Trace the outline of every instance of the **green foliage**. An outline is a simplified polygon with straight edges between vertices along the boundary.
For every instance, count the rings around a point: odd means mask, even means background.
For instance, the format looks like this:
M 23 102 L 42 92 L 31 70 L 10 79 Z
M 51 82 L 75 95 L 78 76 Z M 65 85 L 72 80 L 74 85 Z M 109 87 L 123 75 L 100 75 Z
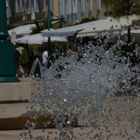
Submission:
M 38 33 L 43 30 L 48 28 L 48 20 L 46 19 L 41 23 L 37 22 L 39 21 L 34 21 L 34 22 L 36 26 L 37 27 L 32 28 L 32 33 L 30 34 L 34 34 Z
M 34 44 L 31 44 L 27 47 L 30 48 L 33 50 L 37 50 L 38 48 L 38 46 Z
M 118 1 L 114 0 L 102 0 L 103 3 L 107 8 L 108 9 L 107 12 L 108 15 L 113 15 L 114 17 L 118 17 L 128 15 L 132 15 L 134 14 L 139 15 L 140 13 L 140 0 L 116 0 Z
M 20 64 L 23 66 L 27 66 L 29 63 L 29 59 L 28 55 L 26 51 L 23 51 L 23 52 L 20 59 Z
M 80 23 L 85 23 L 91 21 L 96 20 L 96 18 L 92 17 L 94 18 L 83 18 Z

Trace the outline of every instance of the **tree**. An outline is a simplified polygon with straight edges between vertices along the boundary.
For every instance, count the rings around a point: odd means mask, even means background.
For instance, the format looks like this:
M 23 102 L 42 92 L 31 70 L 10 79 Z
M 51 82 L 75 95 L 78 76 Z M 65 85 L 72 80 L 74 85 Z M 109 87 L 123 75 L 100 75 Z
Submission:
M 140 0 L 116 0 L 118 1 L 112 0 L 102 0 L 103 4 L 107 7 L 108 11 L 109 14 L 114 16 L 115 17 L 125 16 L 130 15 L 136 14 L 136 15 L 140 14 Z
M 140 15 L 140 0 L 102 0 L 103 3 L 107 9 L 107 14 L 117 18 L 117 17 L 126 16 L 135 15 L 133 14 L 138 15 Z M 128 30 L 127 37 L 128 38 L 126 44 L 125 43 L 123 44 L 122 45 L 119 51 L 120 55 L 129 58 L 130 62 L 131 62 L 131 66 L 137 65 L 139 63 L 140 59 L 139 55 L 138 55 L 135 53 L 138 47 L 137 43 L 132 41 L 131 43 L 131 25 L 128 25 L 127 30 Z
M 114 16 L 114 17 L 129 16 L 134 14 L 139 15 L 140 15 L 140 0 L 102 0 L 103 3 L 107 9 L 107 14 L 110 15 Z M 130 26 L 128 26 L 128 44 L 130 41 Z

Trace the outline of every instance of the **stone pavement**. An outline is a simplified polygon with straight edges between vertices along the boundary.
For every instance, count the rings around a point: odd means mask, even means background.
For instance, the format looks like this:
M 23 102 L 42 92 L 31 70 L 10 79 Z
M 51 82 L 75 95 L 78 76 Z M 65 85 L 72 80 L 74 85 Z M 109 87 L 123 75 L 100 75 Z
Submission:
M 109 129 L 103 128 L 97 129 L 89 127 L 83 127 L 79 128 L 75 128 L 71 131 L 73 131 L 73 135 L 69 134 L 66 136 L 65 140 L 140 140 L 140 134 L 135 132 L 135 130 L 131 129 L 127 129 L 127 131 L 124 131 L 120 126 L 119 128 L 113 127 L 107 128 Z M 35 129 L 37 130 L 33 130 L 31 134 L 32 136 L 32 140 L 44 140 L 40 138 L 45 138 L 45 140 L 59 140 L 59 131 L 55 129 L 48 129 L 44 130 L 38 129 L 40 130 Z M 28 131 L 20 130 L 15 130 L 13 131 L 0 131 L 0 140 L 20 140 L 20 134 L 22 133 L 27 134 L 27 138 L 25 140 L 27 139 L 28 140 Z
M 86 118 L 89 119 L 88 113 L 88 109 L 84 105 L 81 117 L 78 118 L 78 124 L 82 126 L 83 127 L 72 128 L 73 136 L 70 133 L 65 140 L 140 140 L 140 97 L 111 97 L 104 101 L 104 102 L 101 108 L 99 108 L 97 114 L 95 122 L 97 123 L 92 125 L 92 127 L 87 125 L 86 122 Z M 32 84 L 37 81 L 35 81 L 31 79 L 21 79 L 23 80 L 19 83 L 4 83 L 0 84 L 0 119 L 7 118 L 17 118 L 22 115 L 26 113 L 27 109 L 27 108 L 30 104 L 29 105 L 30 98 L 31 100 Z M 36 129 L 31 131 L 33 136 L 32 140 L 43 140 L 40 138 L 44 137 L 48 140 L 59 140 L 59 131 L 55 129 L 48 129 L 44 130 L 40 129 Z M 26 131 L 21 129 L 19 130 L 6 130 L 0 131 L 0 140 L 19 140 L 20 138 L 20 133 L 29 133 Z M 95 119 L 93 114 L 93 120 Z M 69 138 L 72 137 L 71 139 Z
M 0 83 L 0 102 L 18 101 L 23 102 L 21 101 L 26 101 L 30 100 L 31 96 L 32 89 L 30 88 L 32 88 L 31 83 L 32 85 L 33 80 L 29 78 L 22 78 L 20 82 L 3 83 Z

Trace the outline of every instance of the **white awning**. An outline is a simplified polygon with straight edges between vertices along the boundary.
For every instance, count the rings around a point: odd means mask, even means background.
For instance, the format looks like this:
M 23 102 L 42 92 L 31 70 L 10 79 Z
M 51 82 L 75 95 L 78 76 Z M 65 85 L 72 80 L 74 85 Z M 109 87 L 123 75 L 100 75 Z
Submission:
M 110 17 L 106 18 L 106 19 L 94 21 L 96 22 L 91 26 L 79 32 L 78 31 L 77 37 L 92 36 L 98 35 L 96 34 L 101 32 L 108 31 L 112 31 L 110 30 L 115 31 L 119 30 L 123 27 L 127 27 L 125 26 L 131 25 L 133 20 L 139 19 L 139 16 L 137 16 L 133 15 L 135 16 L 123 17 L 122 17 L 118 19 Z
M 32 32 L 32 28 L 36 26 L 35 24 L 27 24 L 29 25 L 25 25 L 19 26 L 8 31 L 9 35 L 12 35 L 13 33 L 17 35 L 18 36 L 28 35 Z
M 51 31 L 45 30 L 42 31 L 42 35 L 45 36 L 71 36 L 76 34 L 80 31 L 81 31 L 90 27 L 92 27 L 96 24 L 99 24 L 99 22 L 102 22 L 109 19 L 107 18 L 102 19 L 98 20 L 85 23 L 72 26 L 61 28 Z
M 69 36 L 73 36 L 73 35 L 78 33 L 79 30 L 74 30 L 70 31 L 64 30 L 65 31 L 57 29 L 53 31 L 44 31 L 43 30 L 42 35 L 48 37 L 58 36 L 62 36 L 66 37 Z
M 25 44 L 43 44 L 44 42 L 48 42 L 48 37 L 42 36 L 41 33 L 38 34 L 26 36 L 16 39 L 16 41 L 14 42 Z M 51 42 L 67 42 L 68 40 L 64 37 L 51 37 Z

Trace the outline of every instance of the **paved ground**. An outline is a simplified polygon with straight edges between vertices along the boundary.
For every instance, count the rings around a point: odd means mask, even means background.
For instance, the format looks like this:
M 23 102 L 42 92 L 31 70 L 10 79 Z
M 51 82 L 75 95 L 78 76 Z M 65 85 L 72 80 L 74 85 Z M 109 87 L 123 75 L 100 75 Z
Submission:
M 83 109 L 83 113 L 79 119 L 79 124 L 84 126 L 83 127 L 75 128 L 72 129 L 73 135 L 69 134 L 66 136 L 65 140 L 136 140 L 140 140 L 140 98 L 138 97 L 117 97 L 115 98 L 113 97 L 104 102 L 103 108 L 98 109 L 98 118 L 96 118 L 96 126 L 94 123 L 92 127 L 90 126 L 85 127 L 86 124 L 85 119 L 89 117 L 86 111 L 86 110 Z M 58 140 L 59 135 L 59 131 L 55 129 L 48 129 L 44 130 L 33 130 L 31 134 L 33 136 L 33 140 L 42 140 L 41 138 L 45 137 L 46 139 L 47 140 Z M 29 135 L 28 131 L 18 130 L 16 131 L 0 131 L 0 140 L 18 140 L 21 132 L 22 133 L 27 134 L 27 138 Z M 69 139 L 69 137 L 74 137 L 71 139 Z M 95 120 L 94 116 L 92 119 Z
M 69 134 L 66 136 L 64 140 L 140 140 L 140 134 L 135 132 L 133 129 L 127 129 L 127 131 L 124 131 L 123 128 L 119 127 L 121 128 L 116 129 L 116 127 L 111 127 L 107 129 L 104 128 L 96 129 L 88 127 L 87 128 L 83 127 L 84 128 L 74 128 L 73 131 L 73 135 Z M 32 140 L 44 140 L 40 138 L 45 138 L 45 140 L 59 140 L 59 131 L 55 129 L 48 129 L 43 131 L 41 130 L 33 130 L 31 134 L 31 135 L 26 131 L 21 130 L 15 131 L 0 131 L 0 140 L 17 140 L 21 139 L 20 134 L 25 135 L 23 136 L 27 135 L 26 136 L 25 140 L 29 140 L 29 134 L 32 138 Z
M 104 101 L 103 105 L 99 108 L 97 112 L 96 117 L 90 118 L 94 121 L 90 121 L 93 123 L 92 126 L 87 126 L 87 120 L 90 120 L 89 119 L 88 111 L 84 105 L 82 113 L 78 119 L 78 123 L 84 127 L 74 128 L 72 129 L 73 135 L 69 134 L 65 138 L 65 140 L 140 140 L 140 97 L 111 97 Z M 29 105 L 30 104 L 21 102 L 23 103 L 18 102 L 18 103 L 7 104 L 5 103 L 0 104 L 0 118 L 4 118 L 13 117 L 19 116 L 25 113 L 27 105 Z M 59 131 L 55 129 L 48 129 L 46 130 L 33 130 L 30 136 L 33 135 L 32 140 L 44 140 L 42 139 L 43 137 L 47 138 L 45 140 L 59 140 Z M 8 130 L 6 131 L 0 131 L 0 140 L 19 140 L 20 138 L 20 133 L 25 133 L 28 138 L 29 134 L 27 131 L 21 130 Z M 27 84 L 31 83 L 29 81 L 24 79 L 23 81 L 29 83 Z M 27 137 L 25 140 L 29 140 Z M 69 138 L 72 137 L 72 139 Z

